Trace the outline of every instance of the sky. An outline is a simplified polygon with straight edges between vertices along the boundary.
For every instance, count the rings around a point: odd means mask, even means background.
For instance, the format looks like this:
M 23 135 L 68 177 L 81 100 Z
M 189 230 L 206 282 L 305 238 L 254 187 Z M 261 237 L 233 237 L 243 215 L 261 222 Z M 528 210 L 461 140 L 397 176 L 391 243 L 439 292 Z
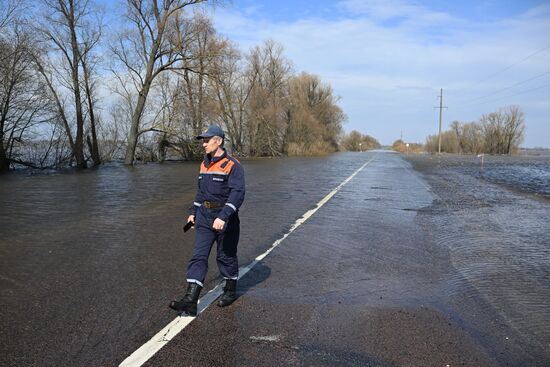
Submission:
M 348 119 L 344 126 L 345 131 L 357 130 L 375 137 L 381 144 L 390 144 L 402 136 L 404 141 L 424 143 L 428 135 L 437 133 L 439 124 L 438 95 L 443 92 L 443 129 L 448 128 L 452 121 L 475 122 L 483 115 L 511 105 L 519 105 L 525 113 L 526 129 L 523 147 L 550 147 L 550 1 L 525 0 L 521 1 L 424 1 L 380 0 L 304 1 L 232 0 L 210 9 L 217 31 L 237 43 L 244 52 L 270 38 L 284 46 L 284 55 L 292 61 L 295 72 L 315 73 L 332 86 Z

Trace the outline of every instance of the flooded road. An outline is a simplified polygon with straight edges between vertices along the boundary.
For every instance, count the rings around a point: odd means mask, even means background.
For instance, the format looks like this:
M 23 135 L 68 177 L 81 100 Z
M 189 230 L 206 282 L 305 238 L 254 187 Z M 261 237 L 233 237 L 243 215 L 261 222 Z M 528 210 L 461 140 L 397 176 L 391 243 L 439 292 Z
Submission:
M 283 350 L 289 364 L 353 365 L 415 365 L 413 357 L 425 355 L 424 365 L 449 360 L 486 362 L 490 365 L 546 365 L 549 359 L 549 258 L 550 229 L 544 218 L 550 217 L 550 206 L 545 200 L 522 196 L 467 174 L 430 171 L 431 162 L 413 162 L 418 174 L 398 154 L 373 152 L 369 153 L 342 153 L 320 158 L 296 158 L 244 160 L 248 191 L 241 213 L 240 263 L 245 266 L 291 228 L 293 223 L 369 159 L 376 158 L 270 256 L 260 263 L 242 282 L 241 298 L 227 310 L 209 309 L 150 361 L 151 365 L 180 365 L 184 351 L 191 366 L 224 361 L 223 354 L 196 352 L 213 341 L 232 349 L 229 365 L 250 364 L 275 365 L 286 361 L 276 357 Z M 0 178 L 0 298 L 2 338 L 0 365 L 117 365 L 175 317 L 166 304 L 181 293 L 187 261 L 191 253 L 194 234 L 183 234 L 181 228 L 196 189 L 197 162 L 134 167 L 109 166 L 87 172 L 38 176 L 12 175 Z M 213 256 L 205 287 L 212 288 L 219 280 Z M 280 343 L 270 344 L 248 338 L 278 334 Z M 420 343 L 448 343 L 438 349 L 418 348 Z M 411 340 L 399 343 L 406 334 Z
M 180 295 L 185 277 L 186 266 L 192 250 L 194 233 L 183 235 L 181 227 L 187 217 L 187 208 L 193 201 L 197 183 L 198 163 L 137 166 L 133 168 L 113 166 L 77 173 L 30 176 L 17 174 L 2 177 L 0 181 L 0 297 L 2 344 L 0 352 L 0 365 L 114 365 L 132 352 L 173 318 L 167 307 L 169 301 Z M 303 159 L 299 158 L 254 160 L 244 162 L 247 180 L 247 195 L 241 211 L 241 239 L 239 250 L 241 264 L 247 264 L 290 227 L 293 222 L 363 162 L 347 155 L 334 155 L 328 158 Z M 215 262 L 212 257 L 205 286 L 212 287 L 218 278 Z
M 451 170 L 457 173 L 473 176 L 478 179 L 506 187 L 517 192 L 527 193 L 550 200 L 550 155 L 544 155 L 484 155 L 482 161 L 482 157 L 474 155 L 448 154 L 444 154 L 440 156 L 434 155 L 410 155 L 411 159 L 421 160 L 432 163 L 433 167 L 443 170 Z
M 425 155 L 411 156 L 407 158 L 429 183 L 434 195 L 433 204 L 419 211 L 417 221 L 430 230 L 434 243 L 449 250 L 451 263 L 455 271 L 442 291 L 443 300 L 461 310 L 462 319 L 471 329 L 503 354 L 518 348 L 507 362 L 511 365 L 524 365 L 528 356 L 541 365 L 550 363 L 550 249 L 550 196 L 550 157 L 489 157 L 489 164 L 482 169 L 472 162 L 472 157 L 452 155 L 439 157 Z M 483 319 L 496 325 L 505 325 L 513 330 L 519 343 L 509 343 L 512 337 L 501 330 L 490 333 L 478 323 Z

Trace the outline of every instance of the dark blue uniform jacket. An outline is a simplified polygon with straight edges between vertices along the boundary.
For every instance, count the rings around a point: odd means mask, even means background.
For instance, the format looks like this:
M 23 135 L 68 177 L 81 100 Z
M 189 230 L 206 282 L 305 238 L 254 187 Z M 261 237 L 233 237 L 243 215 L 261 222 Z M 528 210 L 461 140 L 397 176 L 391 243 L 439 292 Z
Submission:
M 201 165 L 198 180 L 198 191 L 193 205 L 190 209 L 190 214 L 195 215 L 198 208 L 206 201 L 224 206 L 217 217 L 227 222 L 229 216 L 237 212 L 244 200 L 245 192 L 245 184 L 244 169 L 238 160 L 228 155 L 224 148 L 223 156 L 213 157 L 207 153 Z

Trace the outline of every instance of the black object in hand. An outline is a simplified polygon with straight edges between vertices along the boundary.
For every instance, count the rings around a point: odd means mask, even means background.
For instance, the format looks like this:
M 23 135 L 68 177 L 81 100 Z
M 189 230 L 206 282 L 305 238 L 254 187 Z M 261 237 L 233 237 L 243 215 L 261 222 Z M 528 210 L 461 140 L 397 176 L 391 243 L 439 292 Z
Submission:
M 189 221 L 183 228 L 184 232 L 187 232 L 190 228 L 194 226 L 194 222 L 193 221 Z

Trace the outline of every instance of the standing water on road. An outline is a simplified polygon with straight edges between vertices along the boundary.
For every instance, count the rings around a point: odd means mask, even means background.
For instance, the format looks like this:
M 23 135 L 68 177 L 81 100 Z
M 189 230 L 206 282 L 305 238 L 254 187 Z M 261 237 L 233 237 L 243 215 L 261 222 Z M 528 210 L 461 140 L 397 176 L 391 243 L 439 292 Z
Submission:
M 185 267 L 192 250 L 194 233 L 183 234 L 181 228 L 196 190 L 198 167 L 197 162 L 139 166 L 132 168 L 114 165 L 83 172 L 30 176 L 20 173 L 0 177 L 0 327 L 3 331 L 0 365 L 113 365 L 120 362 L 174 318 L 166 305 L 180 293 L 185 279 Z M 403 177 L 422 181 L 421 187 L 429 187 L 434 200 L 418 210 L 390 200 L 395 217 L 391 222 L 399 224 L 399 213 L 413 215 L 427 238 L 440 248 L 439 254 L 448 254 L 452 269 L 443 269 L 442 263 L 421 268 L 435 279 L 443 279 L 442 284 L 422 283 L 421 288 L 433 287 L 433 291 L 419 294 L 416 302 L 432 305 L 453 316 L 492 353 L 508 357 L 513 365 L 513 354 L 528 354 L 540 361 L 550 343 L 550 253 L 549 202 L 545 198 L 547 165 L 532 164 L 542 171 L 543 184 L 529 185 L 538 195 L 520 194 L 493 184 L 489 161 L 484 177 L 476 173 L 477 161 L 470 163 L 452 158 L 438 162 L 428 155 L 408 158 L 423 176 L 404 172 Z M 370 178 L 372 168 L 400 171 L 409 166 L 396 154 L 372 152 L 368 153 L 341 153 L 319 158 L 289 158 L 244 160 L 247 192 L 241 215 L 240 264 L 246 265 L 290 229 L 293 223 L 368 160 L 374 157 L 376 164 L 368 165 L 362 174 Z M 391 183 L 379 183 L 373 175 L 370 187 L 352 186 L 357 202 L 344 202 L 346 215 L 354 216 L 353 205 L 360 205 L 363 215 L 377 216 L 369 207 L 384 208 L 384 199 L 395 197 L 389 189 Z M 373 246 L 372 257 L 380 262 L 379 270 L 418 268 L 419 260 L 414 241 L 402 250 L 409 256 L 386 257 L 381 246 Z M 213 260 L 205 284 L 211 289 L 219 280 Z M 323 227 L 323 236 L 332 240 L 330 228 Z M 380 287 L 391 286 L 391 282 L 373 280 Z M 511 334 L 519 336 L 508 345 L 503 344 Z M 354 238 L 360 240 L 364 237 L 359 231 Z M 380 232 L 390 223 L 380 223 Z M 345 268 L 339 277 L 345 281 Z
M 500 344 L 502 350 L 521 350 L 520 345 L 527 344 L 532 346 L 527 353 L 532 353 L 533 360 L 543 365 L 550 360 L 550 220 L 550 157 L 486 156 L 483 170 L 477 157 L 454 155 L 433 156 L 427 155 L 411 155 L 407 158 L 429 183 L 435 196 L 433 204 L 419 212 L 418 220 L 432 231 L 435 242 L 449 249 L 452 263 L 456 272 L 443 291 L 447 299 L 464 309 L 470 309 L 473 326 L 484 318 L 496 325 L 508 325 L 517 333 L 518 337 L 490 335 L 496 345 Z M 523 360 L 518 357 L 507 362 L 511 365 L 523 365 Z M 471 326 L 480 335 L 486 335 L 485 327 Z
M 167 323 L 173 315 L 168 309 L 168 301 L 179 296 L 185 281 L 186 265 L 192 251 L 194 232 L 183 233 L 181 228 L 187 217 L 187 208 L 193 201 L 197 186 L 198 162 L 141 165 L 134 167 L 110 165 L 87 171 L 33 176 L 18 172 L 0 177 L 0 328 L 3 332 L 0 354 L 0 365 L 18 364 L 69 365 L 111 365 L 130 354 L 136 347 L 136 340 L 143 342 Z M 241 209 L 241 239 L 239 247 L 239 259 L 242 265 L 250 262 L 291 226 L 293 222 L 363 163 L 362 157 L 337 153 L 329 157 L 313 158 L 258 159 L 243 161 L 247 183 L 246 199 Z M 212 260 L 205 287 L 212 288 L 219 279 Z

